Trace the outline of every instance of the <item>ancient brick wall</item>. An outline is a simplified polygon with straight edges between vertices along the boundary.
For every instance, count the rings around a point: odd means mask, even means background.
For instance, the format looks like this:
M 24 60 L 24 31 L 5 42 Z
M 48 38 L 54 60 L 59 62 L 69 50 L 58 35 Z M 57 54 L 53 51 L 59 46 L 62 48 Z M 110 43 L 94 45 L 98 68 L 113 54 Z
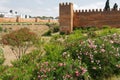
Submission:
M 66 4 L 63 3 L 58 6 L 60 6 L 59 9 L 60 10 L 59 13 L 60 14 L 59 16 L 60 20 L 59 18 L 60 27 L 61 25 L 60 31 L 67 33 L 68 33 L 72 32 L 73 28 L 73 4 L 71 3 L 64 3 Z M 68 26 L 69 26 L 69 27 L 68 28 Z
M 80 27 L 83 26 L 84 27 L 89 26 L 93 26 L 102 27 L 106 25 L 113 27 L 120 27 L 120 11 L 119 10 L 115 10 L 114 12 L 114 10 L 108 11 L 103 11 L 100 9 L 101 10 L 95 9 L 97 10 L 92 10 L 86 11 L 88 10 L 83 11 L 85 10 L 79 11 L 75 11 L 74 14 L 74 25 L 72 26 L 76 27 Z
M 46 22 L 54 23 L 58 23 L 58 20 L 42 20 L 38 18 L 27 18 L 29 19 L 21 18 L 0 18 L 0 23 L 7 22 L 39 22 L 48 23 Z
M 89 10 L 82 10 L 70 11 L 73 10 L 73 6 L 72 8 L 73 4 L 71 3 L 69 3 L 69 5 L 61 3 L 59 7 L 60 7 L 60 20 L 61 32 L 66 32 L 64 33 L 68 32 L 68 29 L 70 33 L 71 31 L 72 33 L 72 27 L 76 28 L 77 27 L 85 27 L 89 26 L 94 27 L 92 26 L 101 27 L 108 25 L 106 26 L 116 27 L 120 27 L 120 10 L 113 10 L 103 11 L 102 9 L 98 9 L 94 10 L 95 9 Z M 71 29 L 69 29 L 70 27 Z

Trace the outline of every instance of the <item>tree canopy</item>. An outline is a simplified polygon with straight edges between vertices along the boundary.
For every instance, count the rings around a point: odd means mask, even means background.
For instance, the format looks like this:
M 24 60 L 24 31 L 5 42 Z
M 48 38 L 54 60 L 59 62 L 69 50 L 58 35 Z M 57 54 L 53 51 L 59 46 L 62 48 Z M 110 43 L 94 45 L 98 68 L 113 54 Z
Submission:
M 31 45 L 32 47 L 33 45 L 36 41 L 37 39 L 37 35 L 34 33 L 29 30 L 31 29 L 26 28 L 22 28 L 22 29 L 14 31 L 10 33 L 3 36 L 2 37 L 2 42 L 4 45 L 8 45 L 12 47 L 11 48 L 12 51 L 15 55 L 17 59 L 21 58 L 22 55 L 25 54 L 29 47 L 30 49 Z
M 109 0 L 107 0 L 105 6 L 104 10 L 106 11 L 110 9 Z
M 118 6 L 116 2 L 113 7 L 113 10 L 117 10 L 118 8 Z

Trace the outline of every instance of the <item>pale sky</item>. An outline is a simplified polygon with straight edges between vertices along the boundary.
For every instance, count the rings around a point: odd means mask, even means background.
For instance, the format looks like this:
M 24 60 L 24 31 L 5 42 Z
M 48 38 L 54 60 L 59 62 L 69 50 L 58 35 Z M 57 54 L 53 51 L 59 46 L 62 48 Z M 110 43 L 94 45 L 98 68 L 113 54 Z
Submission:
M 9 10 L 17 11 L 17 12 L 29 15 L 36 16 L 51 16 L 55 17 L 59 15 L 59 3 L 66 2 L 72 2 L 74 5 L 74 9 L 93 9 L 100 8 L 104 8 L 104 7 L 106 0 L 98 0 L 100 1 L 96 0 L 0 0 L 0 12 L 9 12 Z M 118 7 L 120 4 L 120 0 L 110 0 L 110 5 L 112 9 L 114 3 L 118 3 Z

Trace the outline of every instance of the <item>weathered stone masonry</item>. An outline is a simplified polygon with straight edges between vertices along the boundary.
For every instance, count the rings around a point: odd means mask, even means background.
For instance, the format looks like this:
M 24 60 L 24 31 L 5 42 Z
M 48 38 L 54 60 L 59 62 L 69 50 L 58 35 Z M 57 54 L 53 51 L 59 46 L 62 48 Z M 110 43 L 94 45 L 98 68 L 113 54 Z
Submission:
M 118 10 L 109 10 L 105 11 L 101 9 L 99 9 L 93 10 L 95 9 L 89 10 L 75 10 L 74 12 L 73 8 L 73 4 L 71 3 L 60 3 L 59 6 L 59 14 L 60 20 L 59 18 L 60 26 L 61 26 L 60 29 L 61 32 L 70 33 L 74 30 L 72 29 L 76 27 L 80 27 L 93 26 L 102 27 L 106 25 L 108 25 L 112 27 L 120 27 L 120 9 Z

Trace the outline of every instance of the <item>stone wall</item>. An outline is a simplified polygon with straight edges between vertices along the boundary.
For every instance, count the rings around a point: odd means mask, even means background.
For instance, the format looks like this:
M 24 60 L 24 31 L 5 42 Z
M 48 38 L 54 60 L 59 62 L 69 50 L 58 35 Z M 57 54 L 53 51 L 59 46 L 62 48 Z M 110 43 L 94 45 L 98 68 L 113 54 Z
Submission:
M 82 11 L 75 11 L 74 14 L 74 25 L 72 26 L 76 27 L 80 27 L 83 26 L 84 27 L 89 26 L 93 26 L 102 27 L 106 25 L 113 27 L 120 27 L 120 10 L 115 10 L 103 11 L 100 9 L 101 10 L 95 9 L 97 10 L 92 10 L 86 11 L 88 10 Z
M 59 9 L 60 10 L 59 13 L 60 14 L 59 16 L 60 20 L 59 18 L 60 27 L 61 25 L 60 31 L 67 33 L 68 33 L 72 32 L 73 28 L 73 5 L 74 4 L 70 3 L 63 4 L 65 3 L 58 5 L 60 6 Z M 68 26 L 69 26 L 69 27 L 68 28 Z
M 7 22 L 5 23 L 10 22 L 39 22 L 48 23 L 46 22 L 54 23 L 58 23 L 58 20 L 44 20 L 37 18 L 0 18 L 0 23 L 2 23 Z
M 73 4 L 71 3 L 63 3 L 59 5 L 60 9 L 59 12 L 60 10 L 60 20 L 61 32 L 72 32 L 72 28 L 81 27 L 85 27 L 89 26 L 94 27 L 94 26 L 98 27 L 102 27 L 108 25 L 106 26 L 116 27 L 120 27 L 120 10 L 111 10 L 105 11 L 101 9 L 99 9 L 93 10 L 95 9 L 89 10 L 75 10 L 74 12 L 73 8 Z

